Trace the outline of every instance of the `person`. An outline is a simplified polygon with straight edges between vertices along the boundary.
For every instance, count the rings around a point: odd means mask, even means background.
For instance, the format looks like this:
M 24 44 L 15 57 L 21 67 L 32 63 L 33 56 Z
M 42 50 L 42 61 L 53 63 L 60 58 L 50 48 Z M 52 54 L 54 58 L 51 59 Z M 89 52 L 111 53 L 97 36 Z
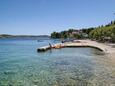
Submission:
M 52 45 L 49 43 L 50 48 L 52 48 Z
M 105 47 L 105 52 L 107 52 L 107 49 Z
M 63 39 L 62 42 L 63 43 L 64 43 Z

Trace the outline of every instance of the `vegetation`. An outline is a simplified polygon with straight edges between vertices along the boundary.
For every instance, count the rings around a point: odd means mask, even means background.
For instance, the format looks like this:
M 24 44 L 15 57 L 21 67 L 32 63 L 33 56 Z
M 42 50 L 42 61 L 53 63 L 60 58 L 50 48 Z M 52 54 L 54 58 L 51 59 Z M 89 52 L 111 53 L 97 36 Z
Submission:
M 78 30 L 72 29 L 66 30 L 68 31 L 55 32 L 51 33 L 51 38 L 64 38 L 64 39 L 68 38 L 72 38 L 83 39 L 87 38 L 98 41 L 103 42 L 115 42 L 115 21 L 111 21 L 110 23 L 106 25 L 102 25 L 98 27 L 86 28 Z
M 48 37 L 49 39 L 49 36 L 47 35 L 14 35 L 4 34 L 0 34 L 0 38 L 33 38 L 44 37 Z
M 102 42 L 108 42 L 106 41 L 111 42 L 115 42 L 115 21 L 113 21 L 109 24 L 101 27 L 96 28 L 89 33 L 89 35 L 90 39 L 95 40 Z
M 0 38 L 5 38 L 12 37 L 14 36 L 6 34 L 2 34 L 1 33 Z
M 90 28 L 86 29 L 77 30 L 73 29 L 70 29 L 66 31 L 56 32 L 51 33 L 51 38 L 65 38 L 63 39 L 70 38 L 75 38 L 79 39 L 88 38 L 88 35 L 90 31 L 94 29 L 95 28 Z

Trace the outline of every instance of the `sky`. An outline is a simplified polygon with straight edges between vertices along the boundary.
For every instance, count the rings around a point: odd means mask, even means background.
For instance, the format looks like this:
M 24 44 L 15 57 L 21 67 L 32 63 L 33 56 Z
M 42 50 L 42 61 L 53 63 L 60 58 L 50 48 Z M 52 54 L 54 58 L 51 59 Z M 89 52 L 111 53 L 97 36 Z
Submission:
M 95 27 L 100 25 L 109 23 L 111 20 L 115 20 L 115 14 L 114 16 L 115 10 L 115 0 L 0 0 L 0 34 L 4 34 L 21 35 L 50 35 L 51 32 L 56 31 L 61 31 L 66 30 L 71 28 L 76 29 L 86 28 L 91 27 Z

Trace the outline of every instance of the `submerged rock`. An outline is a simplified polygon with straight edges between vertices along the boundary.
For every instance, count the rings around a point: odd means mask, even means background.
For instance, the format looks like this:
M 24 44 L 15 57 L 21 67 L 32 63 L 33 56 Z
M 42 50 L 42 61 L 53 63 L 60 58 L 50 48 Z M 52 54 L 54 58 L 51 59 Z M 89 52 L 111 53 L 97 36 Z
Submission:
M 15 74 L 15 72 L 9 71 L 4 71 L 5 76 L 6 75 L 11 74 Z
M 70 65 L 70 63 L 66 61 L 62 61 L 58 62 L 55 62 L 55 65 Z

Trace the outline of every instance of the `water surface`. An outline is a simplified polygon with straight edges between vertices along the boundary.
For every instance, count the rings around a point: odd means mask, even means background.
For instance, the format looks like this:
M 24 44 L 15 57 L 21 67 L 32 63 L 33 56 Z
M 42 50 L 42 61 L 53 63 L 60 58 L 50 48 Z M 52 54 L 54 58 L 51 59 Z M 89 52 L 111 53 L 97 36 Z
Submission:
M 37 53 L 37 48 L 46 45 L 50 42 L 51 43 L 55 43 L 59 41 L 48 39 L 39 39 L 43 41 L 36 42 L 38 41 L 36 40 L 23 40 L 9 39 L 3 40 L 4 39 L 0 40 L 0 86 L 114 86 L 115 84 L 115 65 L 111 65 L 109 61 L 109 58 L 100 51 L 92 48 L 71 48 L 55 49 L 42 53 Z

